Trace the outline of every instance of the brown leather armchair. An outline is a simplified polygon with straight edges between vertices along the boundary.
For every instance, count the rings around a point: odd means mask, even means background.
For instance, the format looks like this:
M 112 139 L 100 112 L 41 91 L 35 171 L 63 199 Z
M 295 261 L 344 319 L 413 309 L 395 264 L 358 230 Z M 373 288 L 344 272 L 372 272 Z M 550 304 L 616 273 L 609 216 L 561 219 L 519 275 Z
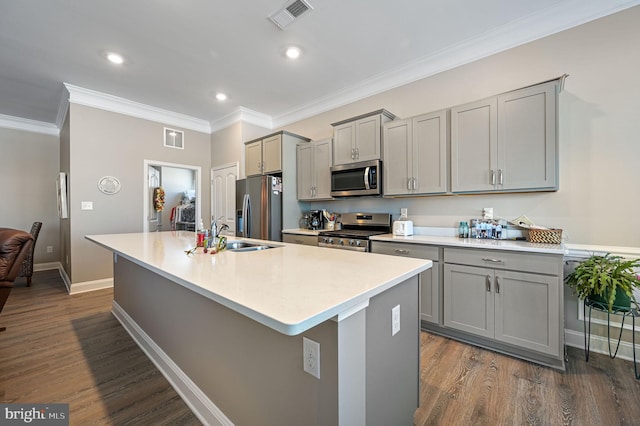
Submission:
M 21 271 L 22 263 L 28 255 L 33 241 L 33 236 L 26 232 L 19 230 L 7 228 L 0 228 L 0 312 L 1 312 L 13 286 L 13 282 Z M 4 331 L 6 327 L 1 327 L 0 331 Z
M 42 226 L 42 222 L 34 222 L 31 229 L 30 233 L 33 237 L 33 242 L 30 249 L 28 255 L 22 263 L 21 271 L 18 276 L 21 277 L 26 277 L 27 281 L 27 286 L 31 286 L 33 271 L 33 265 L 34 251 L 37 240 Z

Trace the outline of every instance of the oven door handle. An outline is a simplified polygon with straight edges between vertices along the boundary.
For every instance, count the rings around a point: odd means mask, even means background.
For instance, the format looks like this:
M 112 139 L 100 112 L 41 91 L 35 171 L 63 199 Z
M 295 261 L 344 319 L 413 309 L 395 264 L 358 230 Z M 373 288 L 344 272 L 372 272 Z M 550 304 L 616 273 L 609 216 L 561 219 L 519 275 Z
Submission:
M 370 190 L 370 184 L 369 180 L 370 166 L 366 166 L 364 172 L 364 182 L 365 188 L 366 190 Z
M 322 242 L 318 242 L 318 247 L 333 248 L 331 249 L 345 250 L 363 252 L 368 252 L 368 248 L 360 246 L 361 247 L 349 246 L 339 246 Z

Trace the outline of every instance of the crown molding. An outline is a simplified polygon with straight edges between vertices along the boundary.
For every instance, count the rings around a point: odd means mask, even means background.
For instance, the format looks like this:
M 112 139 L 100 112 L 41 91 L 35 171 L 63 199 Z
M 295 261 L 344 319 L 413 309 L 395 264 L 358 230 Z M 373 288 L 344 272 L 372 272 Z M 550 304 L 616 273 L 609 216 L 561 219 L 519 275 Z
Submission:
M 70 106 L 69 99 L 70 97 L 69 92 L 66 87 L 63 87 L 63 94 L 60 100 L 58 111 L 55 123 L 58 128 L 62 129 L 66 117 L 69 110 L 69 104 Z
M 225 128 L 237 122 L 243 122 L 252 124 L 269 129 L 269 130 L 273 129 L 273 121 L 271 116 L 243 107 L 238 107 L 238 108 L 225 116 L 211 123 L 211 131 L 212 133 Z
M 5 128 L 38 133 L 55 136 L 59 136 L 59 128 L 54 124 L 23 118 L 5 115 L 0 114 L 0 127 Z
M 147 105 L 115 96 L 76 86 L 67 83 L 63 83 L 69 94 L 68 102 L 92 107 L 104 110 L 153 121 L 182 128 L 209 134 L 211 133 L 211 127 L 208 121 Z
M 489 31 L 482 36 L 470 39 L 398 67 L 387 72 L 362 81 L 357 84 L 288 111 L 273 118 L 274 129 L 360 100 L 416 81 L 542 38 L 577 26 L 640 4 L 640 0 L 572 0 L 513 21 Z

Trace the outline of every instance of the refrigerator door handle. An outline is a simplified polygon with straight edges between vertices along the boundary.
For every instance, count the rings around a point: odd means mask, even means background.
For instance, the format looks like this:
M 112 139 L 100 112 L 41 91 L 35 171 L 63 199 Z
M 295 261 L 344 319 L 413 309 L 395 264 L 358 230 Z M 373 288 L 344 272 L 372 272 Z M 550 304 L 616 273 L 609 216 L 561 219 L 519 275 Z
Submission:
M 271 207 L 269 201 L 269 197 L 272 177 L 268 176 L 262 176 L 261 195 L 261 200 L 260 207 L 261 205 L 260 216 L 260 239 L 267 240 L 269 239 L 269 234 L 268 236 L 270 219 L 269 210 Z
M 244 238 L 250 238 L 251 222 L 251 206 L 249 194 L 244 194 L 243 201 L 242 215 L 243 219 L 243 228 L 242 230 Z

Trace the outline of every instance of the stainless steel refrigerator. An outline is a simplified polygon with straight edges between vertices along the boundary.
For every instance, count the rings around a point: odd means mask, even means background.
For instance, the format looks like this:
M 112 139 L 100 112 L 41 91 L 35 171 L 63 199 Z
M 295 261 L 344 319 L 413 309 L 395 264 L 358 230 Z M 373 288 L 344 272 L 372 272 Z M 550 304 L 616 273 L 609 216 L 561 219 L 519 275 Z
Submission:
M 250 177 L 237 181 L 236 194 L 237 226 L 236 235 L 242 237 L 276 241 L 281 241 L 282 221 L 282 178 L 274 176 L 265 175 Z

